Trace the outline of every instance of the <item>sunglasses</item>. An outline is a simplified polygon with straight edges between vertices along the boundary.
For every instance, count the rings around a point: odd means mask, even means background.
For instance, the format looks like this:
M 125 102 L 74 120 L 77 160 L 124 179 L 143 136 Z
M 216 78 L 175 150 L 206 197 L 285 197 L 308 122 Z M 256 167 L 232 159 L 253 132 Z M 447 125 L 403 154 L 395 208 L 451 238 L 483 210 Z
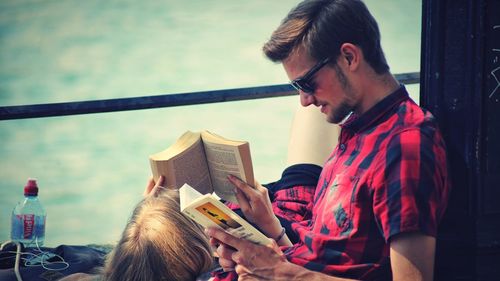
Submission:
M 295 79 L 289 83 L 298 91 L 301 91 L 308 94 L 312 95 L 313 94 L 315 90 L 315 86 L 313 85 L 312 80 L 317 72 L 330 61 L 329 57 L 321 61 L 311 68 L 306 74 L 299 78 Z

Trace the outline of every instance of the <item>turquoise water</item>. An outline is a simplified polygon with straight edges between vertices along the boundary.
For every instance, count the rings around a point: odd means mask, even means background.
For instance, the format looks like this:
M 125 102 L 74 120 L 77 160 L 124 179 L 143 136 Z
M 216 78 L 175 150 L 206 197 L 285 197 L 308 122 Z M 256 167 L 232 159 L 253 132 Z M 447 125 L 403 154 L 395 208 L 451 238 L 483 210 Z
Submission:
M 167 1 L 50 1 L 2 0 L 0 4 L 0 105 L 12 105 L 126 97 L 170 93 L 176 93 L 286 83 L 287 79 L 281 67 L 266 60 L 261 53 L 261 46 L 289 9 L 299 1 L 237 1 L 231 0 Z M 11 209 L 22 197 L 22 189 L 28 177 L 37 177 L 40 188 L 40 198 L 47 211 L 46 245 L 102 243 L 116 242 L 135 203 L 139 200 L 150 173 L 148 155 L 166 148 L 184 131 L 207 129 L 229 137 L 250 140 L 256 178 L 263 183 L 278 178 L 284 165 L 291 117 L 298 103 L 297 96 L 248 101 L 113 113 L 6 121 L 0 121 L 0 242 L 9 239 Z M 382 42 L 393 73 L 418 71 L 420 63 L 420 28 L 421 2 L 414 0 L 371 0 L 366 2 L 379 22 L 382 34 Z M 418 97 L 418 86 L 410 86 L 413 97 Z

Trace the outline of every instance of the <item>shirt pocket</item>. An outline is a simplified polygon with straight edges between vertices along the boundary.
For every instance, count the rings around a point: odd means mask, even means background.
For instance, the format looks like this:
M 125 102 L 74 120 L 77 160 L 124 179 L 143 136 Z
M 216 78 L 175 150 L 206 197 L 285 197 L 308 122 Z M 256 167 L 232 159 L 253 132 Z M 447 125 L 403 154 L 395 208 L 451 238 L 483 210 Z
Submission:
M 330 184 L 328 192 L 325 199 L 325 206 L 328 206 L 326 214 L 323 214 L 323 222 L 326 222 L 323 227 L 328 227 L 329 233 L 335 236 L 348 236 L 352 231 L 354 227 L 353 220 L 354 212 L 356 211 L 355 204 L 358 190 L 359 176 L 353 176 L 342 174 L 336 176 L 331 184 Z

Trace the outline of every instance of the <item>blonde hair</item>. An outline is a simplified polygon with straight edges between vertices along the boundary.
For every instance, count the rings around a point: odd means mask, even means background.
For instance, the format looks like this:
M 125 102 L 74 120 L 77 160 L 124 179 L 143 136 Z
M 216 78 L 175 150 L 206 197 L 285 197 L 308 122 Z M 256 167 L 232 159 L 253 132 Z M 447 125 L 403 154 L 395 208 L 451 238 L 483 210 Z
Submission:
M 141 201 L 134 210 L 130 218 L 119 242 L 107 258 L 104 269 L 104 280 L 115 281 L 121 281 L 132 280 L 136 281 L 147 280 L 163 280 L 167 281 L 188 280 L 196 280 L 196 277 L 210 270 L 213 264 L 213 260 L 208 238 L 200 226 L 180 213 L 179 208 L 178 190 L 165 190 L 157 196 L 150 196 Z

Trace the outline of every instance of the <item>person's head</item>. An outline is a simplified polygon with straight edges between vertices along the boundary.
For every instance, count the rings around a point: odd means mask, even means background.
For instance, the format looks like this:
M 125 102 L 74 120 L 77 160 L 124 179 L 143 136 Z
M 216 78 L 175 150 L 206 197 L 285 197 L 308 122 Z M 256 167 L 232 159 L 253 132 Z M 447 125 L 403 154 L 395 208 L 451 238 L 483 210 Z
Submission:
M 358 90 L 352 83 L 356 82 L 355 86 L 359 84 L 351 74 L 351 70 L 364 69 L 371 69 L 375 76 L 388 74 L 390 70 L 381 47 L 379 29 L 375 20 L 361 0 L 305 0 L 293 9 L 289 13 L 278 28 L 274 31 L 269 41 L 264 45 L 263 50 L 266 56 L 274 62 L 282 62 L 288 75 L 292 81 L 292 85 L 297 88 L 301 94 L 301 103 L 305 106 L 312 104 L 322 107 L 322 112 L 327 115 L 328 121 L 338 124 L 350 111 L 355 111 L 359 101 Z M 331 81 L 330 85 L 317 85 L 321 75 L 326 73 Z M 313 75 L 304 77 L 308 71 L 316 67 Z
M 380 42 L 380 34 L 377 22 L 370 13 L 364 3 L 360 0 L 305 0 L 289 12 L 281 24 L 273 33 L 269 41 L 264 45 L 263 50 L 266 56 L 274 62 L 281 62 L 287 59 L 291 53 L 302 47 L 312 59 L 318 62 L 330 57 L 330 63 L 335 63 L 340 55 L 342 43 L 350 43 L 356 45 L 362 50 L 365 59 L 378 74 L 386 73 L 389 69 Z
M 137 206 L 128 222 L 120 240 L 108 257 L 104 269 L 104 280 L 115 281 L 138 280 L 194 280 L 200 275 L 210 270 L 213 262 L 208 238 L 204 233 L 203 228 L 183 215 L 179 210 L 178 191 L 174 190 L 165 190 L 157 196 L 150 196 L 142 200 Z

